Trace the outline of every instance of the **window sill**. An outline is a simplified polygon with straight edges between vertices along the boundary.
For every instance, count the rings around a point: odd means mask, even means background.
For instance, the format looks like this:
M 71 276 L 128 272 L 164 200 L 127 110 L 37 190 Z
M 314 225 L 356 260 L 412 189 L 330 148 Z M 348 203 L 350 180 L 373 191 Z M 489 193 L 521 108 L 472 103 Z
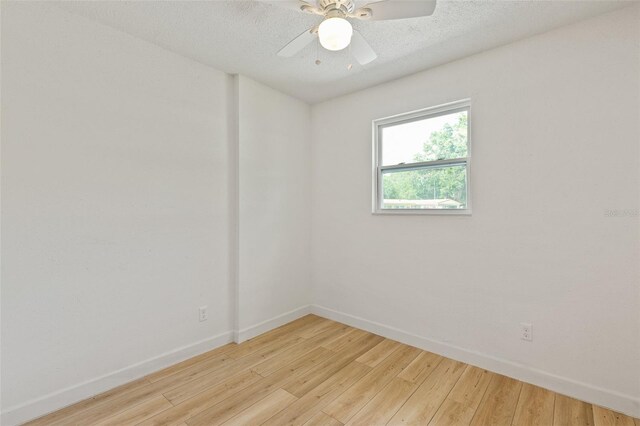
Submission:
M 472 216 L 472 213 L 471 209 L 376 209 L 371 213 L 374 215 L 435 215 L 448 216 L 452 215 L 459 216 Z

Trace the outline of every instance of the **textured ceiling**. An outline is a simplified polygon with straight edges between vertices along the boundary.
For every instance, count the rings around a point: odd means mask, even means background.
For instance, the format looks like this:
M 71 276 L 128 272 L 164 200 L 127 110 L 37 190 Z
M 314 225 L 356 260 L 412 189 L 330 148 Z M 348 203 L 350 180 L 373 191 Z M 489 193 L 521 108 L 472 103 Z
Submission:
M 61 8 L 113 27 L 228 73 L 241 73 L 308 102 L 313 103 L 371 86 L 560 26 L 629 5 L 629 2 L 564 0 L 496 1 L 453 1 L 439 0 L 433 16 L 392 21 L 354 22 L 354 27 L 359 30 L 378 54 L 378 60 L 361 67 L 351 58 L 347 49 L 340 52 L 327 52 L 314 43 L 292 58 L 279 58 L 275 53 L 295 36 L 319 22 L 319 18 L 258 1 L 78 1 L 57 3 Z M 315 64 L 316 57 L 323 62 L 319 65 Z M 347 67 L 352 61 L 354 67 L 349 71 Z

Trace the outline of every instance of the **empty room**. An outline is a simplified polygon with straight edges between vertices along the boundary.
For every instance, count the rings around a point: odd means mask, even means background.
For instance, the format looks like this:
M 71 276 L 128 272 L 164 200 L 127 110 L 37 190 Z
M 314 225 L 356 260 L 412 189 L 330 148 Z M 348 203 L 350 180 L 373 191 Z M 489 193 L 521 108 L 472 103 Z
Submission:
M 640 426 L 640 1 L 624 0 L 0 0 L 0 209 L 0 425 L 332 426 L 435 425 Z

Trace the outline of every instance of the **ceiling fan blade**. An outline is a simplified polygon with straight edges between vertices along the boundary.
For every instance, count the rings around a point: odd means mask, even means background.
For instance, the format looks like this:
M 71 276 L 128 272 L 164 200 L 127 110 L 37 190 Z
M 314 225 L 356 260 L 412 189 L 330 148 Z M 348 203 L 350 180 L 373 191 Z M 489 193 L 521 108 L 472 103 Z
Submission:
M 352 36 L 351 43 L 351 52 L 358 62 L 362 65 L 368 64 L 377 58 L 377 54 L 373 50 L 366 40 L 364 38 L 358 31 L 354 31 Z
M 305 47 L 313 41 L 314 41 L 317 36 L 317 31 L 315 27 L 308 30 L 306 30 L 301 34 L 291 41 L 280 50 L 277 55 L 281 57 L 290 57 L 301 51 Z
M 353 12 L 354 17 L 371 20 L 386 20 L 401 19 L 426 16 L 433 14 L 436 6 L 436 0 L 383 0 L 368 4 Z M 359 12 L 362 10 L 370 13 L 368 17 L 366 13 Z

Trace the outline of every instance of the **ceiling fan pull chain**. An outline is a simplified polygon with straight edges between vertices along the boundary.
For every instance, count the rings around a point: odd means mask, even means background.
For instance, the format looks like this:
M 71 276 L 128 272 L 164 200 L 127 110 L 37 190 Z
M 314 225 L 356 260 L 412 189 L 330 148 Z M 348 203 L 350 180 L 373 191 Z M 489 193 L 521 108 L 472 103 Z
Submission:
M 316 44 L 316 58 L 315 63 L 316 65 L 320 65 L 321 64 L 321 60 L 319 58 L 319 47 L 320 45 L 319 40 Z

